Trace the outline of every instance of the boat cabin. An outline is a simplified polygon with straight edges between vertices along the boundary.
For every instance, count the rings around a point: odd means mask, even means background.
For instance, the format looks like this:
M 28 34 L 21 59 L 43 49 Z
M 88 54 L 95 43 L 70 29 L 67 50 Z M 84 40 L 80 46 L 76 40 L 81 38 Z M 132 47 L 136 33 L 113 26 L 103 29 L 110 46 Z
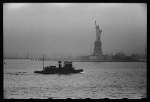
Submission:
M 62 61 L 58 61 L 59 68 L 67 68 L 73 68 L 72 63 L 72 61 L 64 61 L 63 66 L 63 67 L 62 66 Z
M 63 66 L 62 65 L 62 61 L 58 61 L 58 67 L 54 66 L 50 66 L 44 67 L 43 71 L 45 71 L 52 70 L 57 68 L 62 69 L 60 68 L 65 69 L 74 69 L 74 67 L 72 65 L 72 61 L 64 61 Z

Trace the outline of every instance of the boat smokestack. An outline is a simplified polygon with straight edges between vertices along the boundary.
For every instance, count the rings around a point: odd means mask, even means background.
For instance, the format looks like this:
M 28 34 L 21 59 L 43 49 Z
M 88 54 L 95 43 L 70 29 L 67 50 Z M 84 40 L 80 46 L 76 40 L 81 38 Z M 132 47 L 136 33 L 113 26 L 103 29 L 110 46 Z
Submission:
M 59 68 L 62 68 L 62 61 L 58 61 Z

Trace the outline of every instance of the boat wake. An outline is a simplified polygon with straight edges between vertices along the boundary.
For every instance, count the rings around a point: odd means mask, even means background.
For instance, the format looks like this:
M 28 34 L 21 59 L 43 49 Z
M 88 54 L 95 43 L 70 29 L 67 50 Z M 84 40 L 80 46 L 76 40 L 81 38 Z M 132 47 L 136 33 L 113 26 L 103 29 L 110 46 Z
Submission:
M 79 72 L 83 74 L 84 73 L 86 72 L 84 70 L 83 72 Z
M 28 72 L 17 72 L 15 73 L 4 73 L 6 74 L 19 75 L 23 75 L 27 73 Z

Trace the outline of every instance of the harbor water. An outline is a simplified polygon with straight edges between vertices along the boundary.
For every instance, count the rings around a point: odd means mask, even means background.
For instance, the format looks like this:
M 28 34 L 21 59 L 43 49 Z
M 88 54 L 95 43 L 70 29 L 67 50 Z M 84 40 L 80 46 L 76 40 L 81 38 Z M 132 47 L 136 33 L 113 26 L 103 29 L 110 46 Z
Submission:
M 77 69 L 82 69 L 85 71 L 82 73 L 67 75 L 61 75 L 53 74 L 47 75 L 37 74 L 33 72 L 36 70 L 42 70 L 43 65 L 42 61 L 20 60 L 6 60 L 5 58 L 5 63 L 3 69 L 3 95 L 5 99 L 15 98 L 16 99 L 27 99 L 31 98 L 38 99 L 46 99 L 50 98 L 57 99 L 64 99 L 68 98 L 75 99 L 83 99 L 87 98 L 94 99 L 108 98 L 113 99 L 120 99 L 124 98 L 135 99 L 147 98 L 147 63 L 145 62 L 73 62 L 73 66 Z M 57 61 L 45 61 L 45 66 L 53 65 L 57 65 Z

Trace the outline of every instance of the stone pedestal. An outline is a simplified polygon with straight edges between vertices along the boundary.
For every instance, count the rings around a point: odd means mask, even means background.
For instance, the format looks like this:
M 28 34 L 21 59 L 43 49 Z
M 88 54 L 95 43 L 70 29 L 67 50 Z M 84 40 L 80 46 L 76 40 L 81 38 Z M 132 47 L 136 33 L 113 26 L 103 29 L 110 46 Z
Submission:
M 94 50 L 93 55 L 98 56 L 103 56 L 101 45 L 102 45 L 101 41 L 95 41 L 94 46 Z

